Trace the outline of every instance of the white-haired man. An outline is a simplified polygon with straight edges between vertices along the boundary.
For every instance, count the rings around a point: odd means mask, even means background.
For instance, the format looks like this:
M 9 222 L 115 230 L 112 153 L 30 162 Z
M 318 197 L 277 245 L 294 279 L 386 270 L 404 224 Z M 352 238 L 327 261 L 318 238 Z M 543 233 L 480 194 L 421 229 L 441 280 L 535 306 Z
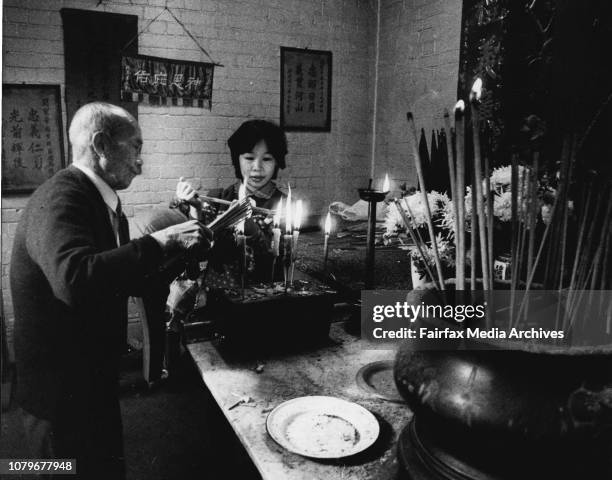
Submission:
M 11 263 L 11 284 L 15 315 L 15 347 L 18 381 L 17 400 L 22 408 L 26 432 L 32 455 L 39 458 L 75 458 L 78 478 L 124 478 L 122 427 L 117 393 L 118 383 L 118 364 L 125 342 L 128 296 L 138 296 L 145 290 L 150 277 L 157 276 L 165 258 L 188 249 L 208 250 L 211 232 L 196 221 L 185 222 L 130 241 L 127 226 L 116 191 L 127 188 L 142 169 L 142 134 L 136 120 L 124 109 L 110 104 L 95 102 L 81 107 L 75 114 L 69 129 L 69 137 L 72 148 L 72 165 L 56 174 L 34 192 L 20 220 L 14 242 Z

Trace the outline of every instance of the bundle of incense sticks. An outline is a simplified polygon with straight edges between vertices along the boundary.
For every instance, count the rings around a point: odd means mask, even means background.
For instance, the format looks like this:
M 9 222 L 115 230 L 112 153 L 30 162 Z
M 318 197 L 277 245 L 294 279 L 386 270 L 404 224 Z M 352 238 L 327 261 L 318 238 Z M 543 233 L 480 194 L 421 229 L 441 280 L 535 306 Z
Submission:
M 394 204 L 414 244 L 417 248 L 423 262 L 425 268 L 436 289 L 440 288 L 438 283 L 429 266 L 429 260 L 426 254 L 424 253 L 427 249 L 427 245 L 423 241 L 418 231 L 412 228 L 412 213 L 408 205 L 404 199 L 405 210 L 403 209 L 399 199 L 394 199 Z M 407 211 L 410 216 L 410 219 L 405 212 Z
M 195 197 L 199 199 L 203 202 L 211 203 L 215 203 L 221 205 L 229 206 L 235 202 L 214 197 L 207 196 L 199 194 Z M 252 206 L 252 212 L 265 215 L 274 215 L 276 210 L 272 210 L 260 207 Z
M 227 210 L 209 224 L 206 226 L 214 233 L 215 233 L 224 229 L 233 227 L 242 221 L 248 218 L 252 215 L 253 209 L 250 199 L 246 198 L 238 202 L 233 203 L 228 210 Z
M 249 199 L 243 199 L 242 201 L 236 202 L 226 211 L 207 226 L 214 234 L 224 229 L 233 227 L 242 221 L 250 217 L 252 213 L 252 207 Z M 172 272 L 174 276 L 180 273 L 180 270 L 185 268 L 185 260 L 189 258 L 197 249 L 197 247 L 193 247 L 186 251 L 182 251 L 166 260 L 162 266 L 161 271 L 168 273 Z
M 425 209 L 428 231 L 432 247 L 437 276 L 438 284 L 441 290 L 445 290 L 445 283 L 442 266 L 433 225 L 432 216 L 427 194 L 427 189 L 423 173 L 423 167 L 418 145 L 418 141 L 414 119 L 412 112 L 408 112 L 407 117 L 409 132 L 412 137 L 412 143 L 413 155 L 419 184 L 419 188 Z
M 599 309 L 599 317 L 606 334 L 612 334 L 612 304 L 602 300 L 597 291 L 612 289 L 612 180 L 593 170 L 582 172 L 576 165 L 580 150 L 575 134 L 567 133 L 564 138 L 553 202 L 543 229 L 538 227 L 539 217 L 538 176 L 541 166 L 540 145 L 533 139 L 529 159 L 520 160 L 518 154 L 513 154 L 511 168 L 510 304 L 508 327 L 515 327 L 529 318 L 530 300 L 528 294 L 531 289 L 556 290 L 561 293 L 557 307 L 556 328 L 571 329 L 583 328 L 589 319 L 584 313 L 586 307 Z M 479 111 L 483 83 L 477 78 L 470 94 L 473 150 L 471 159 L 465 153 L 466 125 L 464 117 L 465 103 L 460 100 L 455 107 L 455 126 L 451 128 L 450 114 L 445 111 L 450 192 L 453 200 L 453 230 L 456 247 L 456 290 L 477 289 L 477 274 L 482 275 L 482 289 L 490 292 L 494 287 L 494 251 L 493 199 L 490 182 L 490 152 L 482 147 Z M 405 200 L 395 199 L 394 204 L 436 289 L 443 290 L 444 280 L 423 173 L 423 161 L 419 152 L 413 114 L 408 112 L 407 118 L 417 176 L 424 205 L 427 233 L 414 227 L 414 216 Z M 469 171 L 468 166 L 472 166 L 471 240 L 468 246 L 464 198 L 466 175 Z M 469 286 L 464 278 L 467 268 L 466 251 L 469 247 L 471 257 Z M 486 323 L 490 326 L 494 319 L 487 308 Z M 429 260 L 429 246 L 432 250 L 433 261 Z M 582 195 L 578 196 L 580 183 L 582 179 Z

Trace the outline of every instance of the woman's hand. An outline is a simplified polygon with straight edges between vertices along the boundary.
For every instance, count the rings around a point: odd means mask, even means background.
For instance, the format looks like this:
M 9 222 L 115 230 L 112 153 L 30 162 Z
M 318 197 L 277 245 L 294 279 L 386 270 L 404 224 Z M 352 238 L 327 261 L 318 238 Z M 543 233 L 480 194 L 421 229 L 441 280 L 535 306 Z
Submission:
M 197 200 L 197 192 L 189 183 L 184 180 L 184 177 L 181 177 L 177 185 L 176 190 L 176 196 L 179 200 L 184 201 L 190 204 L 195 206 L 199 206 L 199 202 Z

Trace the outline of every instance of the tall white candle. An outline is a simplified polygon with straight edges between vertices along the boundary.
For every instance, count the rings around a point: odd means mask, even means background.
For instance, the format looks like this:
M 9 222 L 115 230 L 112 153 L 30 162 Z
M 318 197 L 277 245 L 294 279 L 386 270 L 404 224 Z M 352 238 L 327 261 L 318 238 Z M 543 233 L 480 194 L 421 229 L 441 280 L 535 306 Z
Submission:
M 297 249 L 297 244 L 299 236 L 303 214 L 303 209 L 302 200 L 300 199 L 295 202 L 295 208 L 293 216 L 293 242 L 294 256 Z
M 290 269 L 292 261 L 292 252 L 291 254 L 293 240 L 292 229 L 292 215 L 291 188 L 289 187 L 285 212 L 285 233 L 283 237 L 284 250 L 283 255 L 284 255 L 283 260 L 285 279 L 285 291 L 289 287 L 290 279 Z
M 324 238 L 324 253 L 323 251 L 324 259 L 324 270 L 326 267 L 328 255 L 328 244 L 331 228 L 331 219 L 330 214 L 328 211 L 326 218 L 324 228 L 325 235 Z
M 292 230 L 292 194 L 290 185 L 288 185 L 288 191 L 286 207 L 285 220 L 285 233 L 291 234 Z
M 272 234 L 273 234 L 272 243 L 271 247 L 273 256 L 278 258 L 279 254 L 280 240 L 281 234 L 280 223 L 282 214 L 283 202 L 281 198 L 274 215 Z
M 246 191 L 245 182 L 242 182 L 239 188 L 238 195 L 238 200 L 241 201 L 246 197 Z M 245 221 L 243 220 L 238 223 L 236 227 L 236 231 L 238 235 L 244 234 Z

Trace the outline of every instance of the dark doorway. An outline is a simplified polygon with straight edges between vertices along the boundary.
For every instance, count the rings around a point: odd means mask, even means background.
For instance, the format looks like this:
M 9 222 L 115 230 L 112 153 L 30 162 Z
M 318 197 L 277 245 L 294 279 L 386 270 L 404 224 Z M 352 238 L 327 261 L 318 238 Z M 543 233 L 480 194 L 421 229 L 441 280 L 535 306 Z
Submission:
M 66 89 L 65 94 L 68 126 L 77 108 L 92 101 L 105 101 L 121 106 L 137 117 L 137 104 L 120 100 L 121 54 L 138 54 L 137 36 L 138 16 L 98 12 L 75 9 L 61 9 L 64 32 L 64 38 Z M 125 47 L 131 41 L 130 46 Z

